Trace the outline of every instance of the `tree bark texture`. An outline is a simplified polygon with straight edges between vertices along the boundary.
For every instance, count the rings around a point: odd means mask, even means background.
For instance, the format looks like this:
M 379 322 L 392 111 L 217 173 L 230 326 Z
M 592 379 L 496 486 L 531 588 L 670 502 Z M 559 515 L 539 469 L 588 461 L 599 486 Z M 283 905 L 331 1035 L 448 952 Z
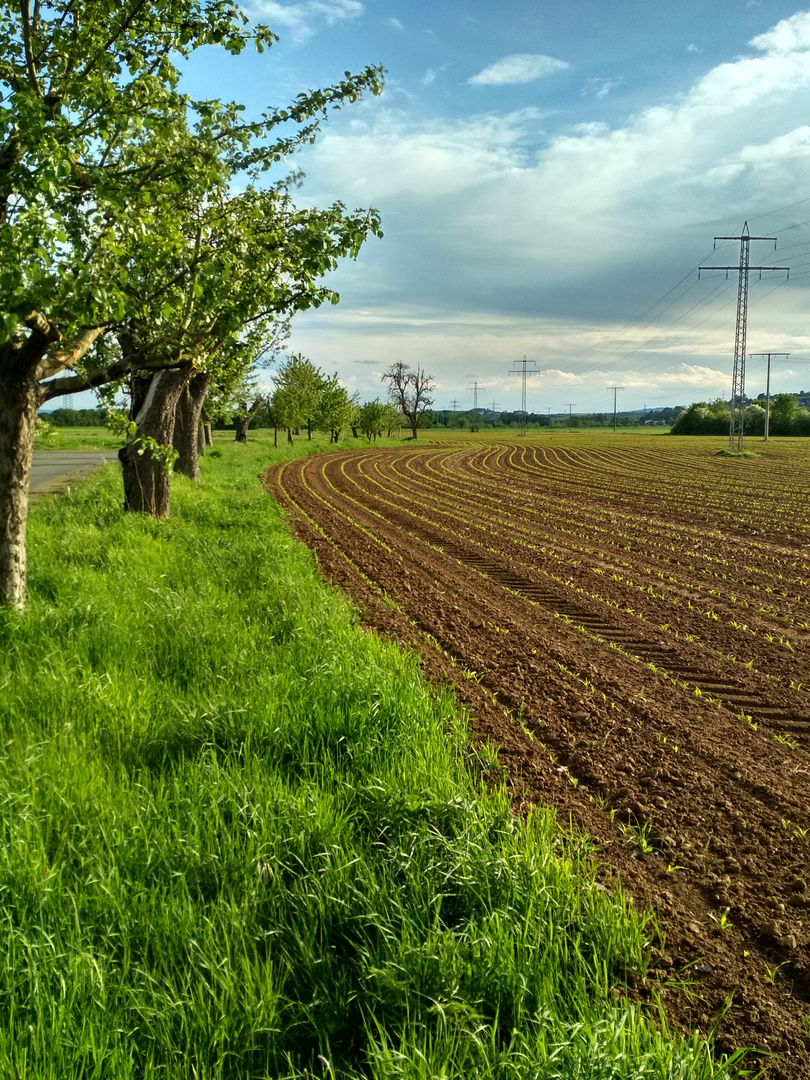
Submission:
M 200 477 L 199 465 L 201 417 L 203 406 L 210 384 L 210 375 L 199 373 L 192 376 L 186 384 L 181 393 L 177 404 L 173 436 L 173 447 L 179 453 L 173 470 L 197 482 Z
M 29 332 L 27 337 L 20 335 L 0 350 L 0 603 L 19 612 L 24 610 L 26 595 L 26 549 L 25 544 L 28 498 L 37 414 L 42 398 L 40 368 L 49 349 L 61 340 L 58 329 L 51 319 L 33 311 L 24 321 Z
M 0 603 L 20 612 L 24 609 L 26 593 L 26 526 L 29 488 L 36 422 L 40 399 L 39 383 L 34 369 L 24 375 L 0 362 Z
M 177 405 L 190 377 L 189 368 L 181 369 L 160 369 L 148 379 L 136 379 L 133 394 L 133 416 L 140 435 L 153 438 L 163 446 L 172 446 Z M 171 475 L 148 449 L 139 454 L 135 443 L 136 435 L 118 452 L 123 469 L 124 493 L 124 510 L 145 513 L 157 518 L 169 516 Z

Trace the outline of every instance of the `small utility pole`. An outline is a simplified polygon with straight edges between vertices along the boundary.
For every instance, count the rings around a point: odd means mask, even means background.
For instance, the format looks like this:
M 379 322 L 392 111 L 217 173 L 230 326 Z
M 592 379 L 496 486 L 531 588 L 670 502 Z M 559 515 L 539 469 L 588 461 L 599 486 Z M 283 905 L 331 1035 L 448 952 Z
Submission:
M 773 241 L 776 251 L 777 237 L 751 237 L 746 220 L 740 237 L 732 236 L 714 236 L 715 249 L 717 240 L 740 240 L 740 257 L 738 266 L 710 266 L 698 268 L 699 277 L 702 270 L 725 270 L 727 275 L 731 271 L 738 271 L 738 293 L 734 359 L 732 379 L 731 408 L 729 439 L 729 451 L 739 451 L 743 449 L 745 394 L 745 368 L 749 271 L 787 271 L 789 277 L 789 267 L 764 266 L 750 267 L 750 241 Z
M 617 391 L 625 388 L 622 386 L 612 386 L 607 388 L 614 391 L 614 399 L 613 422 L 613 429 L 615 435 L 617 426 Z
M 763 441 L 768 441 L 769 437 L 769 422 L 770 400 L 770 366 L 772 357 L 789 358 L 789 353 L 775 353 L 767 352 L 769 353 L 749 354 L 749 358 L 760 357 L 767 357 L 766 394 L 766 405 L 765 416 L 764 437 Z
M 565 403 L 565 407 L 569 407 L 569 413 L 568 430 L 571 431 L 572 408 L 577 404 L 575 403 Z
M 526 435 L 527 413 L 527 376 L 538 373 L 535 371 L 527 370 L 527 366 L 536 364 L 535 360 L 527 360 L 525 354 L 519 363 L 520 367 L 509 372 L 511 374 L 522 374 L 521 420 L 521 434 Z

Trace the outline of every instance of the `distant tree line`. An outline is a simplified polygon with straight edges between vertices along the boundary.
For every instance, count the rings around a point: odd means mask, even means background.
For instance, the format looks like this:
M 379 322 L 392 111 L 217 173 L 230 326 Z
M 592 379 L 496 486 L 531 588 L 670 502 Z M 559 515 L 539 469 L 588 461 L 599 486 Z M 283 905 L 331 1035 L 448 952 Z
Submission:
M 106 423 L 106 414 L 104 410 L 97 408 L 74 409 L 70 408 L 59 408 L 48 412 L 42 411 L 39 415 L 55 427 L 104 427 Z
M 477 410 L 458 411 L 448 410 L 436 410 L 427 414 L 425 426 L 436 426 L 451 429 L 477 431 L 485 428 L 502 429 L 519 428 L 524 420 L 521 411 L 500 411 L 484 408 Z M 574 413 L 569 417 L 568 412 L 552 414 L 530 412 L 524 417 L 527 427 L 536 429 L 559 428 L 603 428 L 613 426 L 613 412 Z M 616 422 L 618 427 L 632 427 L 645 424 L 671 424 L 682 411 L 682 405 L 654 410 L 635 410 L 617 413 Z
M 723 435 L 728 433 L 730 424 L 730 402 L 718 398 L 710 402 L 695 402 L 682 412 L 671 428 L 671 435 Z M 810 410 L 802 406 L 795 394 L 783 393 L 770 398 L 769 434 L 775 436 L 810 436 Z M 744 431 L 751 435 L 764 435 L 765 425 L 765 401 L 763 396 L 747 404 L 744 413 Z
M 237 440 L 246 441 L 249 427 L 274 429 L 277 443 L 279 430 L 284 433 L 287 441 L 292 442 L 295 435 L 305 431 L 309 439 L 316 430 L 330 435 L 330 442 L 338 442 L 344 430 L 350 430 L 353 438 L 362 435 L 371 440 L 389 434 L 403 422 L 403 416 L 389 403 L 378 399 L 360 404 L 357 394 L 350 396 L 336 373 L 329 376 L 300 353 L 289 356 L 273 377 L 273 390 L 269 393 L 260 393 L 252 386 L 243 386 L 241 399 L 232 403 L 230 409 L 223 409 L 213 426 L 221 430 L 235 430 Z

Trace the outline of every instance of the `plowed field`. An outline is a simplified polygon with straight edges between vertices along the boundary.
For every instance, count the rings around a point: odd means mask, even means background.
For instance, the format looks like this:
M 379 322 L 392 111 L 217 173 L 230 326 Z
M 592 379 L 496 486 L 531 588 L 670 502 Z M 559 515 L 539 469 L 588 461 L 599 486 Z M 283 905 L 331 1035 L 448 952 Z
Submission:
M 734 994 L 717 1032 L 720 1047 L 755 1046 L 775 1056 L 769 1076 L 810 1079 L 810 543 L 810 452 L 801 441 L 771 441 L 755 459 L 717 457 L 720 440 L 555 437 L 520 442 L 470 442 L 342 451 L 276 466 L 265 475 L 265 486 L 290 510 L 298 535 L 315 549 L 324 575 L 353 594 L 370 624 L 418 650 L 428 676 L 451 682 L 468 708 L 475 735 L 500 747 L 498 768 L 513 788 L 516 811 L 535 801 L 551 802 L 597 839 L 605 883 L 617 873 L 638 904 L 655 906 L 664 936 L 650 974 L 627 973 L 627 992 L 642 1001 L 660 993 L 675 1021 L 706 1032 Z

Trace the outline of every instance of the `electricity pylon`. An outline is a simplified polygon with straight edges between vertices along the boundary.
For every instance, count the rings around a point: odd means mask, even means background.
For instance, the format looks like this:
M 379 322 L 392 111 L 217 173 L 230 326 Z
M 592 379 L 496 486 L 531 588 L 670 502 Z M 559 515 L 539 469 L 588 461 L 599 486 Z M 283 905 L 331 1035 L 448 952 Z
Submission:
M 521 367 L 509 371 L 509 374 L 522 374 L 521 419 L 521 434 L 526 435 L 527 415 L 527 376 L 538 373 L 534 371 L 527 370 L 527 366 L 536 364 L 535 360 L 528 360 L 524 354 L 522 361 L 517 362 Z
M 571 431 L 572 413 L 572 408 L 578 403 L 565 403 L 565 407 L 569 407 L 569 413 L 568 430 Z
M 476 380 L 468 386 L 468 392 L 473 391 L 474 399 L 473 410 L 478 411 L 478 390 L 484 388 L 484 386 Z
M 732 379 L 731 408 L 729 436 L 729 451 L 741 451 L 743 447 L 744 433 L 745 387 L 745 368 L 749 271 L 785 271 L 789 274 L 789 267 L 762 266 L 754 267 L 749 266 L 751 241 L 773 241 L 776 251 L 777 237 L 751 237 L 748 231 L 748 224 L 746 220 L 740 237 L 732 236 L 714 236 L 714 248 L 718 240 L 740 240 L 740 257 L 738 266 L 714 266 L 700 267 L 698 273 L 702 270 L 725 270 L 727 275 L 731 271 L 738 271 L 738 293 L 734 359 Z

